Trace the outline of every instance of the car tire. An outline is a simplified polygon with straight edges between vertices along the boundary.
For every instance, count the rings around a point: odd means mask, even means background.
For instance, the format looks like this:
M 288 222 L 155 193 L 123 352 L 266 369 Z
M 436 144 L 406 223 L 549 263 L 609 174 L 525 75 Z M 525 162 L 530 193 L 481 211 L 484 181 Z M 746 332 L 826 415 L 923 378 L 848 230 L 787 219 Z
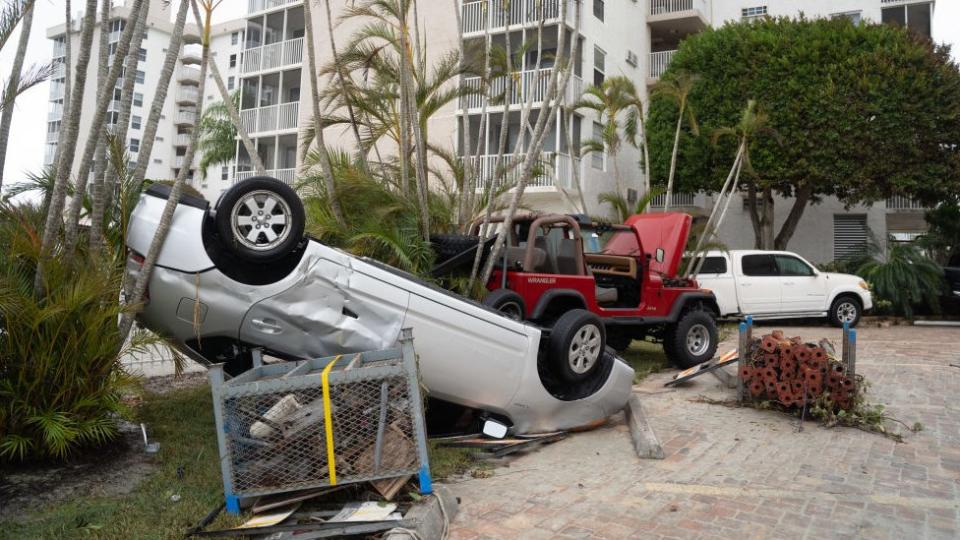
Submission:
M 832 302 L 828 316 L 831 324 L 836 327 L 842 327 L 848 321 L 851 328 L 856 327 L 861 317 L 862 311 L 862 304 L 858 299 L 850 295 L 841 295 Z
M 676 367 L 686 369 L 697 365 L 711 359 L 715 354 L 718 344 L 718 332 L 715 318 L 710 312 L 699 309 L 695 309 L 684 312 L 677 322 L 667 327 L 664 336 L 664 350 L 671 363 Z
M 226 248 L 239 257 L 251 262 L 270 262 L 281 258 L 293 251 L 303 238 L 305 216 L 302 201 L 291 187 L 276 179 L 268 177 L 252 177 L 234 185 L 223 194 L 218 203 L 215 222 L 218 235 Z
M 431 245 L 436 256 L 436 263 L 439 264 L 463 252 L 476 247 L 479 241 L 479 237 L 471 235 L 449 234 L 435 234 L 430 236 Z
M 521 321 L 525 319 L 526 315 L 525 303 L 520 295 L 509 289 L 496 289 L 485 296 L 482 301 L 483 305 L 499 312 L 511 319 L 517 321 Z
M 599 317 L 588 311 L 580 309 L 574 309 L 563 314 L 552 327 L 548 345 L 549 359 L 557 375 L 565 381 L 577 383 L 588 379 L 599 364 L 605 349 L 606 336 L 603 324 Z

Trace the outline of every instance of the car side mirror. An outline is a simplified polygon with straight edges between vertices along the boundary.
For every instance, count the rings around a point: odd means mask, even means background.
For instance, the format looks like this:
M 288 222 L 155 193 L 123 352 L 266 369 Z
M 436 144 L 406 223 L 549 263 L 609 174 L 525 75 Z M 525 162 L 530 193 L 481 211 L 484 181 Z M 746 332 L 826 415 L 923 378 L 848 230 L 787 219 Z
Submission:
M 665 257 L 665 253 L 663 249 L 659 247 L 656 251 L 656 261 L 661 263 L 664 261 Z

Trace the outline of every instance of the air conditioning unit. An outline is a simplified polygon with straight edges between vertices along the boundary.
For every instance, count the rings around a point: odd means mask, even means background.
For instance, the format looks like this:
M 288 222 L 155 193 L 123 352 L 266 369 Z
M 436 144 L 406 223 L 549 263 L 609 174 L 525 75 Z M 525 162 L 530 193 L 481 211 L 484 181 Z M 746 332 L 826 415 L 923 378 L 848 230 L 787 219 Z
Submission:
M 637 67 L 638 63 L 638 56 L 633 52 L 628 50 L 627 52 L 626 61 L 628 64 L 634 67 Z

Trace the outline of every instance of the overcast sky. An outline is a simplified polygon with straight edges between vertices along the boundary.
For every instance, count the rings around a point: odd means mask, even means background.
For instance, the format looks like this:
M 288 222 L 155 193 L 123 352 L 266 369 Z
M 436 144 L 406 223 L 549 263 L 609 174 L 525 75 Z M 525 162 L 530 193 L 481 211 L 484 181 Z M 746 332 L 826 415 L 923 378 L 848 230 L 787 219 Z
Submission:
M 15 183 L 29 172 L 40 171 L 43 162 L 49 89 L 46 83 L 31 89 L 17 100 L 11 132 L 11 141 L 7 152 L 4 175 L 4 185 Z M 26 61 L 26 65 L 49 61 L 52 50 L 51 42 L 46 38 L 46 29 L 64 21 L 63 0 L 37 0 L 36 8 Z M 955 60 L 960 59 L 960 0 L 939 0 L 936 5 L 933 23 L 933 36 L 936 41 L 953 45 L 953 56 Z M 247 2 L 242 0 L 226 0 L 217 9 L 215 22 L 241 17 L 245 14 Z M 9 74 L 19 34 L 17 30 L 0 53 L 0 76 L 5 81 Z

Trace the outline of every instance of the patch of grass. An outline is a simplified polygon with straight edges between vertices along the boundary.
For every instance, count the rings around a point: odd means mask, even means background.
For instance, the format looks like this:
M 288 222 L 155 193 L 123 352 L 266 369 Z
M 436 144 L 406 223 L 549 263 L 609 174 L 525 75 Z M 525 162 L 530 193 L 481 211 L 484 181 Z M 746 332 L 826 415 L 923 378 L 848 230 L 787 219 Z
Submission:
M 661 344 L 657 344 L 647 341 L 634 340 L 627 352 L 626 350 L 620 355 L 635 369 L 635 377 L 634 382 L 638 383 L 651 374 L 661 371 L 670 367 L 670 363 L 665 354 Z
M 121 497 L 79 497 L 39 510 L 36 514 L 14 522 L 0 519 L 0 538 L 90 538 L 114 539 L 147 538 L 182 538 L 184 531 L 222 502 L 222 486 L 209 387 L 203 386 L 162 394 L 147 394 L 139 418 L 151 428 L 151 438 L 161 442 L 157 470 L 141 482 L 132 493 Z M 216 522 L 216 526 L 232 526 L 242 522 L 239 518 L 222 515 Z M 180 498 L 175 502 L 170 498 L 176 495 Z
M 477 451 L 465 448 L 438 447 L 435 442 L 429 441 L 429 454 L 431 473 L 434 480 L 444 479 L 452 476 L 470 473 L 471 474 L 491 468 L 490 464 L 479 457 Z

